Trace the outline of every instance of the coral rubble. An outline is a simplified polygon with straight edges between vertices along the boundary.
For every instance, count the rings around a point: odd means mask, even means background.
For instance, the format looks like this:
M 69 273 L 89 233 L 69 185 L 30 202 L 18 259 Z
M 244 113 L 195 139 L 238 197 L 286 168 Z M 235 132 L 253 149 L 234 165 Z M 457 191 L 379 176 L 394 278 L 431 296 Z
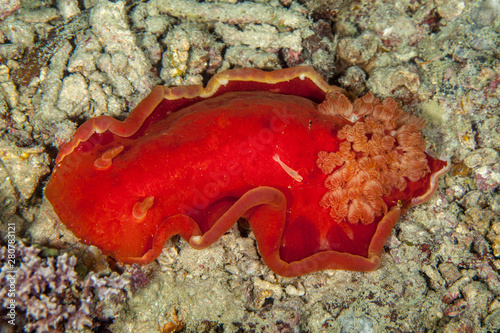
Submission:
M 320 331 L 345 332 L 350 329 L 405 332 L 418 331 L 468 332 L 497 331 L 500 327 L 500 218 L 499 170 L 500 58 L 500 7 L 497 0 L 376 1 L 319 1 L 149 0 L 139 1 L 75 0 L 35 1 L 0 0 L 0 203 L 0 235 L 5 237 L 8 223 L 15 223 L 17 235 L 55 246 L 74 246 L 44 207 L 43 189 L 56 149 L 69 140 L 78 124 L 91 117 L 104 114 L 122 118 L 156 84 L 202 83 L 218 71 L 234 67 L 258 67 L 270 70 L 303 64 L 314 66 L 332 84 L 339 84 L 357 96 L 373 90 L 379 98 L 389 96 L 403 103 L 404 109 L 426 119 L 424 138 L 429 147 L 450 157 L 453 165 L 433 200 L 410 211 L 396 226 L 385 247 L 381 269 L 370 273 L 337 272 L 312 274 L 296 279 L 278 278 L 263 265 L 256 251 L 252 232 L 243 220 L 209 249 L 200 253 L 176 238 L 166 246 L 158 261 L 145 268 L 152 276 L 138 275 L 137 290 L 110 328 L 114 332 L 152 332 L 172 321 L 173 309 L 177 309 L 177 317 L 186 322 L 186 331 Z M 44 260 L 27 247 L 27 259 L 45 270 L 28 272 L 40 280 L 42 272 L 58 271 L 58 259 Z M 68 307 L 61 295 L 47 287 L 56 299 L 45 303 Z M 71 256 L 60 262 L 67 272 L 73 269 Z M 99 301 L 93 292 L 90 313 Z M 84 303 L 79 297 L 72 314 Z M 57 320 L 69 326 L 69 316 Z M 259 44 L 258 36 L 265 37 L 266 43 Z

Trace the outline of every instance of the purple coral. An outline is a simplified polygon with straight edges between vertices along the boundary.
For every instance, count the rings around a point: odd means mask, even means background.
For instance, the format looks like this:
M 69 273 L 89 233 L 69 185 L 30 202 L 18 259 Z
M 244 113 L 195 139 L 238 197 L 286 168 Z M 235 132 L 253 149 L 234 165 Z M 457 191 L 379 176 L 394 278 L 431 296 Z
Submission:
M 84 280 L 78 277 L 74 269 L 78 259 L 65 253 L 55 258 L 43 258 L 39 256 L 40 250 L 32 246 L 27 247 L 20 240 L 15 247 L 15 256 L 18 266 L 12 266 L 13 261 L 9 261 L 7 246 L 0 247 L 0 261 L 2 265 L 0 272 L 0 282 L 5 283 L 10 283 L 8 277 L 15 271 L 15 297 L 9 293 L 10 288 L 4 287 L 0 288 L 0 298 L 4 309 L 14 299 L 17 312 L 23 312 L 27 322 L 24 326 L 24 331 L 48 332 L 62 328 L 80 330 L 87 326 L 92 326 L 92 317 L 110 318 L 116 315 L 117 309 L 108 306 L 123 302 L 127 296 L 125 289 L 129 281 L 115 273 L 109 276 L 101 277 L 91 271 Z

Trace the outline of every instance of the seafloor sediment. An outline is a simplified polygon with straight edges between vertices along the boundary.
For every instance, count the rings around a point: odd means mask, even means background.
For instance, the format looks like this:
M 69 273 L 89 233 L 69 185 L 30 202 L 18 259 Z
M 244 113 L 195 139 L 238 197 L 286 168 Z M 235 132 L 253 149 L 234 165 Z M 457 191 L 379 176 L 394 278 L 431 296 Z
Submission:
M 481 332 L 500 330 L 500 121 L 500 0 L 370 1 L 298 1 L 177 0 L 123 1 L 73 0 L 33 1 L 0 0 L 0 232 L 5 246 L 9 223 L 14 226 L 18 242 L 16 254 L 21 265 L 17 286 L 16 327 L 1 320 L 1 331 L 58 331 L 169 332 Z M 313 66 L 330 84 L 339 85 L 358 97 L 371 90 L 378 97 L 394 97 L 405 109 L 426 119 L 424 135 L 430 149 L 450 159 L 453 164 L 434 197 L 401 217 L 383 251 L 381 268 L 373 272 L 325 271 L 294 278 L 279 277 L 262 264 L 252 233 L 236 226 L 205 251 L 193 250 L 179 237 L 168 242 L 158 260 L 144 267 L 110 265 L 97 249 L 80 244 L 57 219 L 42 194 L 59 147 L 70 139 L 77 126 L 90 117 L 105 114 L 122 119 L 155 85 L 183 85 L 204 83 L 213 74 L 229 68 L 252 67 L 270 70 L 299 65 Z M 2 299 L 6 291 L 7 252 L 5 247 L 0 250 Z M 27 309 L 35 303 L 39 311 Z

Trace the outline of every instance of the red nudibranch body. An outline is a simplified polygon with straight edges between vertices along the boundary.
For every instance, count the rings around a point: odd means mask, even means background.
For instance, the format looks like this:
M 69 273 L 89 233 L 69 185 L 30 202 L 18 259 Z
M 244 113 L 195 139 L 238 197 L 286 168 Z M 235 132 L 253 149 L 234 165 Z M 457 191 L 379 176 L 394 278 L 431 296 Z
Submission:
M 90 119 L 78 128 L 73 139 L 62 147 L 56 159 L 56 167 L 44 192 L 61 221 L 85 243 L 97 246 L 104 253 L 124 263 L 149 263 L 159 255 L 165 242 L 178 233 L 194 248 L 203 249 L 215 242 L 242 217 L 249 221 L 262 258 L 272 271 L 283 276 L 297 276 L 324 269 L 368 271 L 378 268 L 383 246 L 398 218 L 410 207 L 426 201 L 436 191 L 438 178 L 448 170 L 449 163 L 428 155 L 420 130 L 426 125 L 423 120 L 400 109 L 393 99 L 379 100 L 370 93 L 352 103 L 341 88 L 328 85 L 311 67 L 297 67 L 269 72 L 253 69 L 229 70 L 215 75 L 206 86 L 156 87 L 123 122 L 104 115 Z

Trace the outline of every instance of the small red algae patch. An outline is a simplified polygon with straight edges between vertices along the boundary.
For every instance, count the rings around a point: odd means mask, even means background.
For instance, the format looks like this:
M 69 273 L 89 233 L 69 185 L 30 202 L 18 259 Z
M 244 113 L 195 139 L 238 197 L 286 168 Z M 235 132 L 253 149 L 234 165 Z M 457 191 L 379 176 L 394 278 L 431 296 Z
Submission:
M 426 126 L 422 119 L 402 111 L 393 99 L 379 100 L 370 93 L 352 102 L 341 88 L 328 85 L 312 68 L 297 67 L 271 72 L 254 69 L 229 70 L 215 75 L 206 86 L 157 87 L 122 122 L 105 115 L 90 119 L 75 132 L 73 140 L 62 147 L 56 159 L 57 164 L 44 193 L 63 223 L 84 242 L 98 247 L 105 253 L 124 263 L 149 263 L 159 255 L 165 242 L 178 233 L 194 248 L 203 249 L 215 242 L 242 217 L 250 222 L 262 259 L 276 273 L 283 276 L 296 276 L 326 269 L 369 271 L 378 268 L 383 246 L 397 220 L 408 208 L 426 201 L 436 191 L 438 178 L 448 170 L 450 164 L 428 154 L 420 131 Z

